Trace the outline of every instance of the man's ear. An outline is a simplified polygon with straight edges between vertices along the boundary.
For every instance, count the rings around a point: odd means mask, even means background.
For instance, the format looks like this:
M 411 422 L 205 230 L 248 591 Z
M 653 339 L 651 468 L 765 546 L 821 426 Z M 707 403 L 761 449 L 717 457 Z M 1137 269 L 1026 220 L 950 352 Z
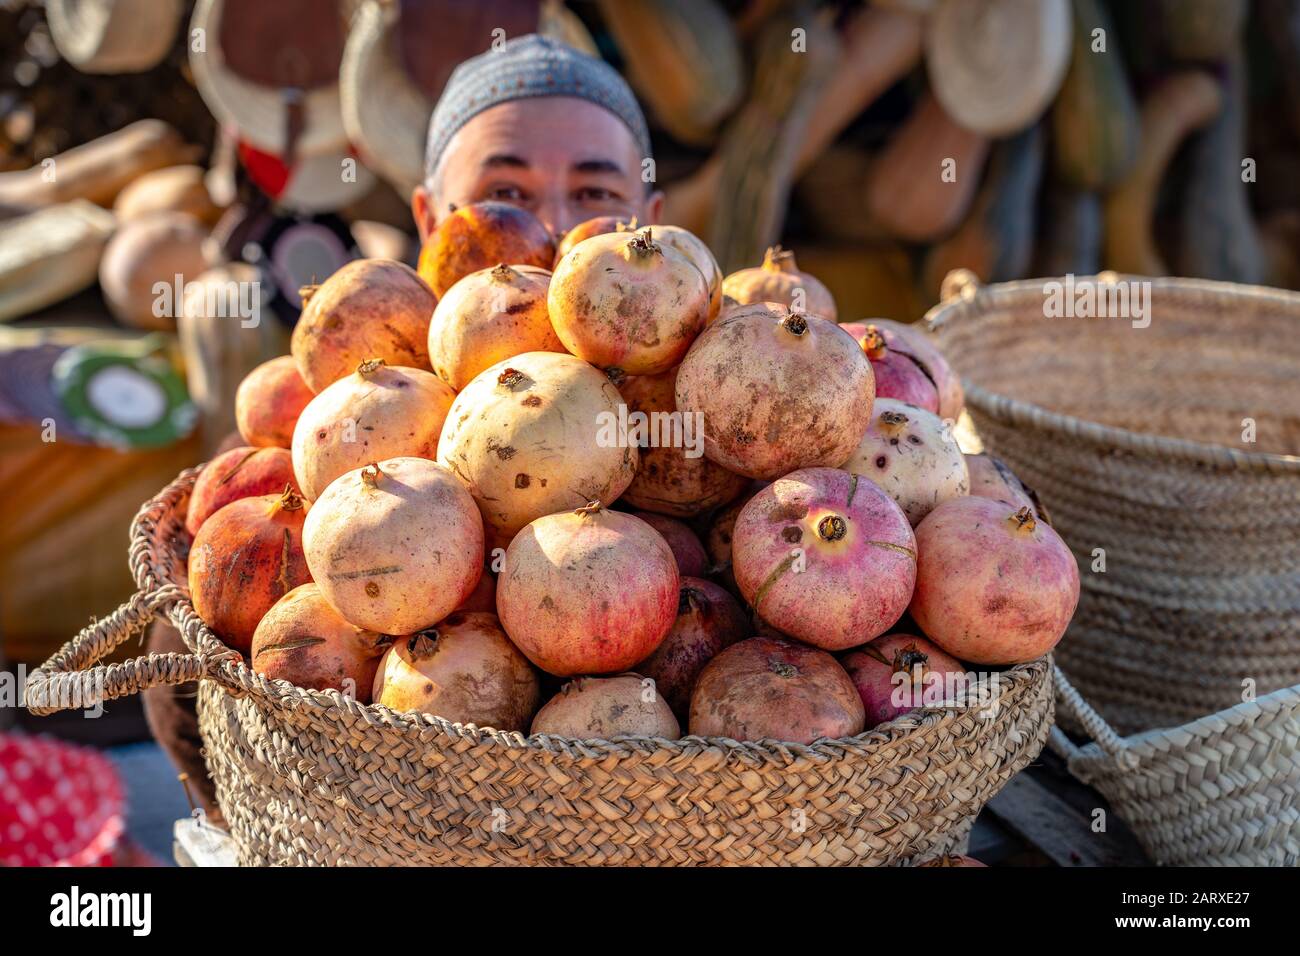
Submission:
M 661 218 L 664 210 L 665 196 L 664 192 L 656 189 L 646 200 L 644 204 L 644 215 L 641 220 L 643 224 L 650 225 L 661 224 Z
M 411 201 L 411 207 L 412 215 L 418 230 L 420 240 L 422 246 L 438 225 L 432 197 L 424 185 L 417 185 L 412 192 Z

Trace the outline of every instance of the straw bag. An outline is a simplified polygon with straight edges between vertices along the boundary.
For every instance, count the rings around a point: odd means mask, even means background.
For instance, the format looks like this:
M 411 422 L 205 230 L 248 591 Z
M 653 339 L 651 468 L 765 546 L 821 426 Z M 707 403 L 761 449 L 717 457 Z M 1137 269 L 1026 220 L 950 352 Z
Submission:
M 1130 826 L 1150 857 L 1161 865 L 1300 866 L 1300 688 L 1287 688 L 1172 729 L 1156 730 L 1122 739 L 1057 670 L 1056 677 L 1058 711 L 1084 727 L 1093 742 L 1078 748 L 1057 728 L 1053 728 L 1049 746 L 1066 760 L 1070 773 L 1102 792 L 1118 815 Z
M 1300 456 L 1300 294 L 1215 282 L 1168 278 L 1151 280 L 1145 328 L 1126 318 L 1049 318 L 1046 306 L 1059 290 L 1043 278 L 981 287 L 966 273 L 952 273 L 945 282 L 946 296 L 926 317 L 940 347 L 963 378 L 969 412 L 986 447 L 1038 491 L 1081 566 L 1082 591 L 1078 612 L 1055 656 L 1062 669 L 1119 733 L 1174 726 L 1238 703 L 1246 686 L 1261 695 L 1300 683 Z M 1118 295 L 1130 277 L 1108 275 L 1072 280 L 1077 294 Z
M 637 737 L 588 742 L 489 730 L 358 703 L 334 691 L 309 691 L 261 678 L 199 621 L 185 592 L 185 506 L 198 469 L 191 469 L 143 506 L 133 525 L 129 560 L 141 592 L 103 621 L 90 626 L 30 676 L 26 704 L 38 715 L 77 705 L 78 698 L 110 699 L 158 685 L 200 680 L 199 719 L 209 767 L 243 864 L 741 864 L 832 865 L 904 863 L 946 852 L 960 852 L 976 813 L 1001 786 L 1040 752 L 1050 728 L 1053 706 L 1050 661 L 1046 658 L 997 673 L 996 707 L 918 711 L 867 734 L 805 746 L 690 736 L 676 742 Z M 143 656 L 122 664 L 90 666 L 159 613 L 166 612 L 193 653 Z

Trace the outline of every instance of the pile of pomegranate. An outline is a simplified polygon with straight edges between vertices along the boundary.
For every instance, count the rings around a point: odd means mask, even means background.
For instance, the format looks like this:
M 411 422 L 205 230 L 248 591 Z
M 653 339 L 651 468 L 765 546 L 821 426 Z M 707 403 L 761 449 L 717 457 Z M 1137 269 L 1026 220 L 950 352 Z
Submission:
M 479 727 L 582 739 L 693 734 L 799 743 L 855 735 L 919 708 L 953 704 L 922 693 L 936 682 L 1002 669 L 1047 654 L 1063 636 L 1080 593 L 1077 564 L 1029 490 L 998 460 L 962 453 L 950 429 L 963 404 L 959 379 L 921 330 L 883 320 L 838 323 L 830 291 L 777 249 L 762 266 L 725 277 L 702 241 L 676 226 L 637 228 L 608 217 L 580 225 L 558 246 L 527 211 L 486 202 L 454 211 L 426 245 L 417 270 L 389 260 L 356 260 L 310 291 L 288 355 L 254 369 L 237 394 L 238 441 L 202 470 L 189 501 L 189 587 L 197 614 L 263 677 Z

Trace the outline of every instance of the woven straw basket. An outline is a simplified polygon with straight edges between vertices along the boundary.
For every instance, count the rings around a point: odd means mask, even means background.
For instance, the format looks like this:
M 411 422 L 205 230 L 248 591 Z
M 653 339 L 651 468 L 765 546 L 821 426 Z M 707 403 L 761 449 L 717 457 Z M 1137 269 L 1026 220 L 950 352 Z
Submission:
M 1127 318 L 1046 318 L 1047 279 L 1029 280 L 981 287 L 964 271 L 946 279 L 944 301 L 926 316 L 932 333 L 964 381 L 969 412 L 987 451 L 1003 460 L 1042 496 L 1083 571 L 1079 610 L 1056 655 L 1062 670 L 1119 733 L 1174 726 L 1239 703 L 1245 686 L 1262 696 L 1300 683 L 1300 421 L 1300 294 L 1223 283 L 1170 278 L 1150 280 L 1149 325 L 1139 329 Z M 1084 280 L 1108 295 L 1132 279 L 1110 274 Z M 1250 419 L 1256 442 L 1243 441 Z M 1104 574 L 1092 569 L 1104 551 Z
M 141 592 L 111 615 L 86 629 L 29 678 L 27 705 L 36 714 L 67 708 L 87 689 L 104 699 L 201 679 L 198 719 L 218 797 L 244 864 L 466 864 L 725 864 L 810 865 L 900 864 L 962 849 L 975 815 L 1006 780 L 1036 757 L 1046 740 L 1054 714 L 1051 665 L 1047 658 L 999 673 L 996 707 L 918 711 L 867 734 L 805 746 L 690 736 L 676 742 L 633 737 L 588 742 L 494 731 L 358 703 L 333 691 L 307 691 L 261 678 L 199 621 L 185 591 L 184 509 L 198 469 L 193 468 L 144 505 L 132 526 L 130 564 Z M 106 666 L 95 663 L 160 612 L 178 627 L 191 654 L 152 655 Z
M 1056 681 L 1058 713 L 1083 726 L 1093 741 L 1080 749 L 1053 727 L 1049 746 L 1066 760 L 1070 772 L 1105 795 L 1115 812 L 1127 822 L 1151 858 L 1161 865 L 1300 866 L 1300 688 L 1287 688 L 1169 730 L 1155 730 L 1122 739 L 1057 670 Z

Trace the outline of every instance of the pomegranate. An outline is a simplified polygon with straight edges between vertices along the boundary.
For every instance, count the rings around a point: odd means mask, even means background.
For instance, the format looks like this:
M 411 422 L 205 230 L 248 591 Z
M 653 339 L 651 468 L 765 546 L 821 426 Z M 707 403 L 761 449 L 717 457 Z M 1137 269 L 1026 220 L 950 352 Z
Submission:
M 870 321 L 884 334 L 887 346 L 896 353 L 906 354 L 922 369 L 936 386 L 939 404 L 938 413 L 941 418 L 957 420 L 964 406 L 964 394 L 960 379 L 930 337 L 919 324 L 908 324 L 877 318 Z
M 586 363 L 568 354 L 532 351 L 485 369 L 460 393 L 447 416 L 439 444 L 439 461 L 465 480 L 481 510 L 491 548 L 505 547 L 519 530 L 535 518 L 583 505 L 594 499 L 609 505 L 623 493 L 635 473 L 638 459 L 636 447 L 598 439 L 601 421 L 617 420 L 619 393 L 606 377 Z
M 906 609 L 916 580 L 917 543 L 906 517 L 896 503 L 877 485 L 837 469 L 818 468 L 796 471 L 759 492 L 742 509 L 734 527 L 732 551 L 733 571 L 742 595 L 760 618 L 784 633 L 820 648 L 839 651 L 874 639 L 896 623 Z
M 741 270 L 725 277 L 722 284 L 722 292 L 740 304 L 779 303 L 797 312 L 807 312 L 833 322 L 837 319 L 837 310 L 833 297 L 824 284 L 810 274 L 799 270 L 793 252 L 775 246 L 767 249 L 761 266 Z
M 622 499 L 637 508 L 676 517 L 690 517 L 732 501 L 748 486 L 748 480 L 705 458 L 702 453 L 703 429 L 697 426 L 698 418 L 677 415 L 675 405 L 676 368 L 659 375 L 647 376 L 626 376 L 618 387 L 626 406 L 629 423 L 640 422 L 643 415 L 648 432 L 647 441 L 640 446 L 640 466 Z
M 877 398 L 892 398 L 937 414 L 939 407 L 939 397 L 935 384 L 918 364 L 904 353 L 895 351 L 887 345 L 887 338 L 875 325 L 855 322 L 840 325 L 854 336 L 871 362 L 875 378 Z
M 438 225 L 421 250 L 418 265 L 419 274 L 439 298 L 445 295 L 457 281 L 473 273 L 503 263 L 551 269 L 555 255 L 555 246 L 551 235 L 542 222 L 527 210 L 504 202 L 485 201 L 453 209 Z
M 679 574 L 670 548 L 656 531 L 636 516 L 607 510 L 597 502 L 573 511 L 547 515 L 531 522 L 511 541 L 497 585 L 497 607 L 502 624 L 513 641 L 535 665 L 557 676 L 618 673 L 647 657 L 657 648 L 674 624 L 679 598 Z
M 679 719 L 685 720 L 689 711 L 690 695 L 697 677 L 707 662 L 728 646 L 751 635 L 752 629 L 746 614 L 734 598 L 719 586 L 697 577 L 682 576 L 677 617 L 669 633 L 653 654 L 636 666 L 636 672 L 654 680 L 657 688 Z
M 700 577 L 707 573 L 709 568 L 709 558 L 697 535 L 684 523 L 664 516 L 645 512 L 634 512 L 635 516 L 640 518 L 657 531 L 668 544 L 674 556 L 680 574 L 685 576 Z
M 449 386 L 430 372 L 415 368 L 386 365 L 381 358 L 360 363 L 355 372 L 327 386 L 305 408 L 294 431 L 292 451 L 294 471 L 305 496 L 310 500 L 318 499 L 332 480 L 372 461 L 394 457 L 436 458 L 439 436 L 455 395 Z
M 864 726 L 864 706 L 848 674 L 829 653 L 797 643 L 768 637 L 750 637 L 722 651 L 706 665 L 696 681 L 690 702 L 689 731 L 693 735 L 726 737 L 739 741 L 774 740 L 808 745 L 821 738 L 843 738 L 861 733 Z
M 483 530 L 476 506 L 465 487 L 451 472 L 429 460 L 400 456 L 348 472 L 329 484 L 309 513 L 303 532 L 306 559 L 325 598 L 352 624 L 385 634 L 410 634 L 437 623 L 463 603 L 475 589 L 484 565 Z
M 621 216 L 597 216 L 578 224 L 564 234 L 557 245 L 555 260 L 556 264 L 579 243 L 593 236 L 611 233 L 636 232 L 636 216 L 626 222 Z
M 916 623 L 932 641 L 960 660 L 987 665 L 1013 664 L 1034 660 L 1050 651 L 1064 634 L 1078 602 L 1080 585 L 1078 568 L 1068 547 L 1050 526 L 1036 519 L 1030 507 L 1017 507 L 983 497 L 965 496 L 951 499 L 935 508 L 915 529 L 919 554 L 916 586 L 909 610 Z
M 530 719 L 540 702 L 540 686 L 537 673 L 503 632 L 495 614 L 480 612 L 455 612 L 433 628 L 399 639 L 384 657 L 374 678 L 374 701 L 397 711 L 430 713 L 456 723 L 507 731 L 526 732 Z
M 429 330 L 429 352 L 434 372 L 453 389 L 459 391 L 487 367 L 522 353 L 536 351 L 565 352 L 553 329 L 547 312 L 547 294 L 551 273 L 532 266 L 513 267 L 505 264 L 473 273 L 456 283 L 437 304 Z
M 948 426 L 934 414 L 897 400 L 878 397 L 873 408 L 872 421 L 856 450 L 842 466 L 843 470 L 864 476 L 882 488 L 898 503 L 914 528 L 936 505 L 951 498 L 970 493 L 970 480 L 966 460 Z
M 906 634 L 892 634 L 880 637 L 846 654 L 841 661 L 861 696 L 866 714 L 866 728 L 870 729 L 926 705 L 928 699 L 947 700 L 946 684 L 938 683 L 949 675 L 965 675 L 965 666 L 926 639 Z
M 709 295 L 708 322 L 715 320 L 720 313 L 723 303 L 722 283 L 723 278 L 719 264 L 708 246 L 696 235 L 678 226 L 668 225 L 658 225 L 653 228 L 656 240 L 680 253 L 696 265 L 704 277 Z
M 195 612 L 226 644 L 242 653 L 249 653 L 256 627 L 266 612 L 289 591 L 313 579 L 303 552 L 303 526 L 307 510 L 304 500 L 289 489 L 282 494 L 247 497 L 227 504 L 205 521 L 194 538 L 189 555 L 188 584 Z
M 606 233 L 583 240 L 557 264 L 548 295 L 549 314 L 558 338 L 571 353 L 602 369 L 617 369 L 628 374 L 658 374 L 678 364 L 709 317 L 709 291 L 699 267 L 675 249 L 654 239 L 649 227 L 635 234 Z
M 539 710 L 532 722 L 531 732 L 587 740 L 610 740 L 619 736 L 637 736 L 675 740 L 681 736 L 678 721 L 662 696 L 655 690 L 654 682 L 636 673 L 603 678 L 581 677 L 569 682 Z
M 1034 491 L 1024 484 L 1003 461 L 987 454 L 969 454 L 965 456 L 969 472 L 971 485 L 970 494 L 999 501 L 1017 507 L 1030 507 L 1038 517 L 1050 524 L 1050 519 Z
M 496 577 L 486 566 L 477 584 L 467 598 L 458 606 L 457 611 L 468 612 L 488 612 L 495 615 L 496 607 Z
M 198 476 L 190 496 L 185 523 L 186 528 L 193 536 L 211 515 L 230 502 L 243 498 L 282 493 L 288 487 L 298 493 L 292 465 L 292 458 L 285 449 L 240 446 L 220 454 L 205 466 Z
M 868 426 L 875 390 L 871 364 L 850 334 L 832 323 L 812 315 L 795 314 L 778 305 L 767 303 L 734 309 L 704 330 L 680 366 L 676 384 L 676 406 L 680 412 L 704 415 L 704 455 L 729 470 L 752 478 L 773 479 L 799 468 L 840 465 L 854 450 Z
M 257 447 L 272 446 L 288 449 L 291 445 L 294 427 L 299 416 L 314 394 L 303 380 L 292 357 L 285 355 L 270 360 L 254 368 L 240 383 L 235 395 L 235 412 L 237 427 L 246 444 Z
M 376 357 L 384 360 L 388 365 L 429 369 L 428 330 L 436 299 L 414 270 L 402 263 L 383 259 L 362 259 L 345 264 L 323 283 L 300 290 L 305 303 L 292 335 L 291 351 L 301 376 L 311 390 L 318 393 L 332 383 L 353 372 L 360 363 Z
M 307 583 L 294 588 L 278 600 L 260 620 L 253 635 L 251 657 L 253 670 L 266 678 L 285 680 L 297 686 L 314 690 L 337 689 L 364 704 L 371 702 L 372 685 L 380 660 L 394 639 L 390 636 L 364 630 L 346 622 L 326 601 L 315 583 Z

